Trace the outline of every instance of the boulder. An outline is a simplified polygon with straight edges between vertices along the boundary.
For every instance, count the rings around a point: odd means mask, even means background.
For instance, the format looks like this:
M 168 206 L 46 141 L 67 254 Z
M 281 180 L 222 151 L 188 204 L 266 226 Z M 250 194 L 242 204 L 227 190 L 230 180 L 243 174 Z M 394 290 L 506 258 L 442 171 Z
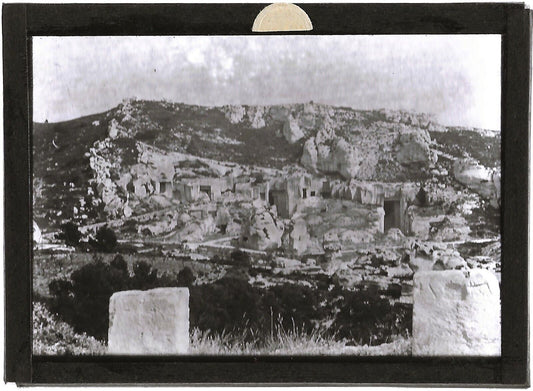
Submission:
M 296 119 L 294 117 L 290 116 L 285 122 L 283 126 L 283 130 L 282 131 L 283 135 L 289 144 L 292 144 L 299 140 L 305 136 L 304 132 L 301 130 Z
M 395 278 L 408 278 L 412 277 L 413 273 L 412 269 L 409 266 L 405 264 L 401 264 L 401 265 L 393 267 L 387 267 L 387 273 L 388 277 Z
M 132 208 L 127 204 L 126 204 L 123 209 L 123 214 L 125 218 L 128 218 L 132 216 L 133 212 Z
M 274 216 L 269 211 L 263 210 L 255 210 L 246 224 L 243 224 L 241 232 L 241 242 L 244 247 L 260 250 L 278 249 L 281 245 L 281 241 L 284 229 L 282 222 L 276 220 Z
M 110 297 L 109 309 L 108 353 L 126 355 L 166 355 L 187 353 L 189 345 L 189 290 L 185 288 L 159 288 L 146 291 L 124 291 L 115 293 Z
M 287 250 L 291 253 L 298 256 L 303 254 L 308 248 L 311 239 L 307 229 L 307 225 L 304 219 L 299 218 L 293 222 L 289 232 L 284 235 L 284 243 Z
M 429 236 L 430 240 L 446 242 L 446 241 L 463 240 L 467 238 L 470 232 L 468 224 L 464 218 L 460 216 L 449 216 L 445 215 L 441 220 L 430 222 Z
M 308 169 L 315 172 L 318 171 L 329 173 L 337 173 L 346 179 L 350 179 L 356 176 L 359 171 L 360 163 L 360 157 L 358 151 L 355 146 L 347 142 L 344 138 L 335 136 L 335 133 L 329 129 L 321 129 L 317 134 L 317 136 L 309 138 L 304 145 L 302 156 L 300 160 L 301 164 Z
M 437 250 L 433 251 L 432 258 L 434 262 L 433 266 L 433 270 L 464 270 L 469 268 L 467 263 L 460 255 L 457 251 L 449 249 L 444 250 Z
M 501 195 L 501 173 L 499 169 L 492 169 L 485 167 L 474 160 L 470 158 L 465 159 L 455 159 L 453 167 L 453 172 L 455 180 L 464 185 L 485 199 L 490 201 L 491 205 L 499 208 Z
M 492 273 L 486 270 L 475 269 L 468 271 L 461 271 L 457 270 L 418 272 L 414 274 L 413 308 L 413 347 L 412 352 L 414 356 L 499 356 L 501 351 L 500 298 L 498 281 Z
M 436 161 L 436 156 L 429 146 L 431 142 L 429 134 L 425 131 L 412 131 L 403 133 L 398 137 L 397 141 L 399 145 L 396 154 L 397 161 L 401 164 L 423 163 L 434 162 Z

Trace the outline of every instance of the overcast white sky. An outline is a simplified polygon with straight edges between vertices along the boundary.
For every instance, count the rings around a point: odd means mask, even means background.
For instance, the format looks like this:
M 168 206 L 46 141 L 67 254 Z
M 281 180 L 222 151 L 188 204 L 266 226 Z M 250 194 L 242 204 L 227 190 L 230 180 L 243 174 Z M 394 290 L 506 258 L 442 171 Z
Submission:
M 412 36 L 280 36 L 132 37 L 37 37 L 33 38 L 34 121 L 42 122 L 46 119 L 55 122 L 108 110 L 129 97 L 206 105 L 295 103 L 312 101 L 363 109 L 404 109 L 435 114 L 440 122 L 446 125 L 461 125 L 500 130 L 500 35 L 464 35 Z

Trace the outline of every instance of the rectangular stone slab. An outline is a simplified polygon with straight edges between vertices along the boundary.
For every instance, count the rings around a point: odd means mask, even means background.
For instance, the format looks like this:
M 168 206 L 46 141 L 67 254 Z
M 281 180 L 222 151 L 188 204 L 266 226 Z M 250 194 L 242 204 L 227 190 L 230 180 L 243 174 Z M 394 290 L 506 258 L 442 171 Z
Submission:
M 500 294 L 498 282 L 496 276 L 486 269 L 474 269 L 469 271 L 457 270 L 432 271 L 418 272 L 414 274 L 413 301 L 413 355 L 418 356 L 499 356 L 501 352 Z
M 109 310 L 108 353 L 113 354 L 136 355 L 166 355 L 187 353 L 189 345 L 189 288 L 159 288 L 146 291 L 135 290 L 118 292 L 110 297 Z

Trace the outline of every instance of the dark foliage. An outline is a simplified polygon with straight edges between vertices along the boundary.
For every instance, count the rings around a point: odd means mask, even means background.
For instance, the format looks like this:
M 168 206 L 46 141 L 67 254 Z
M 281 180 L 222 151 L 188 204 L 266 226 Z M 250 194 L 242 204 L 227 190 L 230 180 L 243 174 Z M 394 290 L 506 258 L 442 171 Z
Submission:
M 238 250 L 232 252 L 230 256 L 232 261 L 231 264 L 238 267 L 250 267 L 251 264 L 249 255 L 242 251 Z
M 66 245 L 73 246 L 77 246 L 79 243 L 82 236 L 76 224 L 72 222 L 67 222 L 61 226 L 62 232 L 57 235 L 57 239 L 63 239 Z
M 448 128 L 446 132 L 430 132 L 431 138 L 435 140 L 443 151 L 450 154 L 455 157 L 463 157 L 470 156 L 477 160 L 483 165 L 487 167 L 493 167 L 498 166 L 501 162 L 501 137 L 488 137 L 476 132 L 477 131 L 451 127 L 453 128 Z
M 105 226 L 98 229 L 96 233 L 95 239 L 90 242 L 97 251 L 108 252 L 112 252 L 116 248 L 117 244 L 117 238 L 115 232 L 110 228 Z
M 179 286 L 190 287 L 192 286 L 195 280 L 195 277 L 191 269 L 187 266 L 186 265 L 178 274 L 178 282 Z
M 215 332 L 234 332 L 250 340 L 264 340 L 272 333 L 274 324 L 281 325 L 288 330 L 295 326 L 308 332 L 327 319 L 333 319 L 332 331 L 339 338 L 345 338 L 357 343 L 379 344 L 387 341 L 391 336 L 410 333 L 412 308 L 408 305 L 391 305 L 387 299 L 382 299 L 376 291 L 349 291 L 342 289 L 334 279 L 327 277 L 321 282 L 322 290 L 293 284 L 280 285 L 264 289 L 252 287 L 245 278 L 241 278 L 235 273 L 229 273 L 223 278 L 211 284 L 193 286 L 194 276 L 190 268 L 184 268 L 177 276 L 161 275 L 144 262 L 133 265 L 133 276 L 128 275 L 127 263 L 118 254 L 109 265 L 97 259 L 73 273 L 70 281 L 54 280 L 49 287 L 52 297 L 51 310 L 58 314 L 78 332 L 85 332 L 100 339 L 107 339 L 109 299 L 113 292 L 130 289 L 150 289 L 158 287 L 187 286 L 190 290 L 190 326 Z M 237 251 L 232 258 L 243 259 Z M 238 271 L 244 268 L 235 267 Z
M 417 203 L 418 205 L 423 207 L 428 205 L 427 193 L 423 186 L 421 186 L 416 196 Z
M 129 275 L 127 263 L 121 255 L 117 255 L 108 265 L 99 258 L 77 270 L 71 274 L 70 280 L 55 280 L 50 283 L 49 290 L 52 297 L 50 304 L 51 311 L 58 314 L 65 321 L 74 327 L 77 332 L 85 332 L 102 340 L 107 340 L 109 299 L 114 292 L 133 289 L 141 290 L 152 289 L 158 287 L 166 287 L 181 286 L 176 278 L 165 274 L 158 277 L 157 269 L 152 269 L 146 262 L 139 262 L 133 266 L 133 276 Z

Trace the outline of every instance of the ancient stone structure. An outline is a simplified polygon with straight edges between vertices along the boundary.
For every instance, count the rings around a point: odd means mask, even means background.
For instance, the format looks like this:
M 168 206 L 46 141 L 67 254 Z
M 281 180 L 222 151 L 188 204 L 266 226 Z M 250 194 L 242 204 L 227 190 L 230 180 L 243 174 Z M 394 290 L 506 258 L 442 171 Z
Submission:
M 187 353 L 189 344 L 189 292 L 187 288 L 159 288 L 146 291 L 135 290 L 118 292 L 110 297 L 109 312 L 108 354 L 136 355 L 167 354 L 180 354 Z
M 382 232 L 386 232 L 389 228 L 399 228 L 404 234 L 409 234 L 411 221 L 408 214 L 408 208 L 415 198 L 417 189 L 413 184 L 366 182 L 352 180 L 347 183 L 344 182 L 338 181 L 325 181 L 323 187 L 322 194 L 335 198 L 350 200 L 366 205 L 373 205 L 383 207 L 383 212 Z
M 153 185 L 155 194 L 163 194 L 169 196 L 171 196 L 173 192 L 173 187 L 172 178 L 170 178 L 164 173 L 160 173 L 160 175 L 156 177 L 153 181 Z
M 414 276 L 413 313 L 413 356 L 497 356 L 501 354 L 500 298 L 498 280 L 490 271 L 482 269 L 474 269 L 468 271 L 454 270 L 417 272 Z
M 290 218 L 296 209 L 298 202 L 308 198 L 322 195 L 322 189 L 323 185 L 322 181 L 310 176 L 293 176 L 288 178 L 271 182 L 269 189 L 268 198 L 270 205 L 275 205 L 279 216 L 285 218 Z
M 234 178 L 232 177 L 216 178 L 202 177 L 200 178 L 195 178 L 185 179 L 174 183 L 174 197 L 184 202 L 193 202 L 198 200 L 202 197 L 207 196 L 210 201 L 216 201 L 220 199 L 223 192 L 232 191 L 234 186 Z

